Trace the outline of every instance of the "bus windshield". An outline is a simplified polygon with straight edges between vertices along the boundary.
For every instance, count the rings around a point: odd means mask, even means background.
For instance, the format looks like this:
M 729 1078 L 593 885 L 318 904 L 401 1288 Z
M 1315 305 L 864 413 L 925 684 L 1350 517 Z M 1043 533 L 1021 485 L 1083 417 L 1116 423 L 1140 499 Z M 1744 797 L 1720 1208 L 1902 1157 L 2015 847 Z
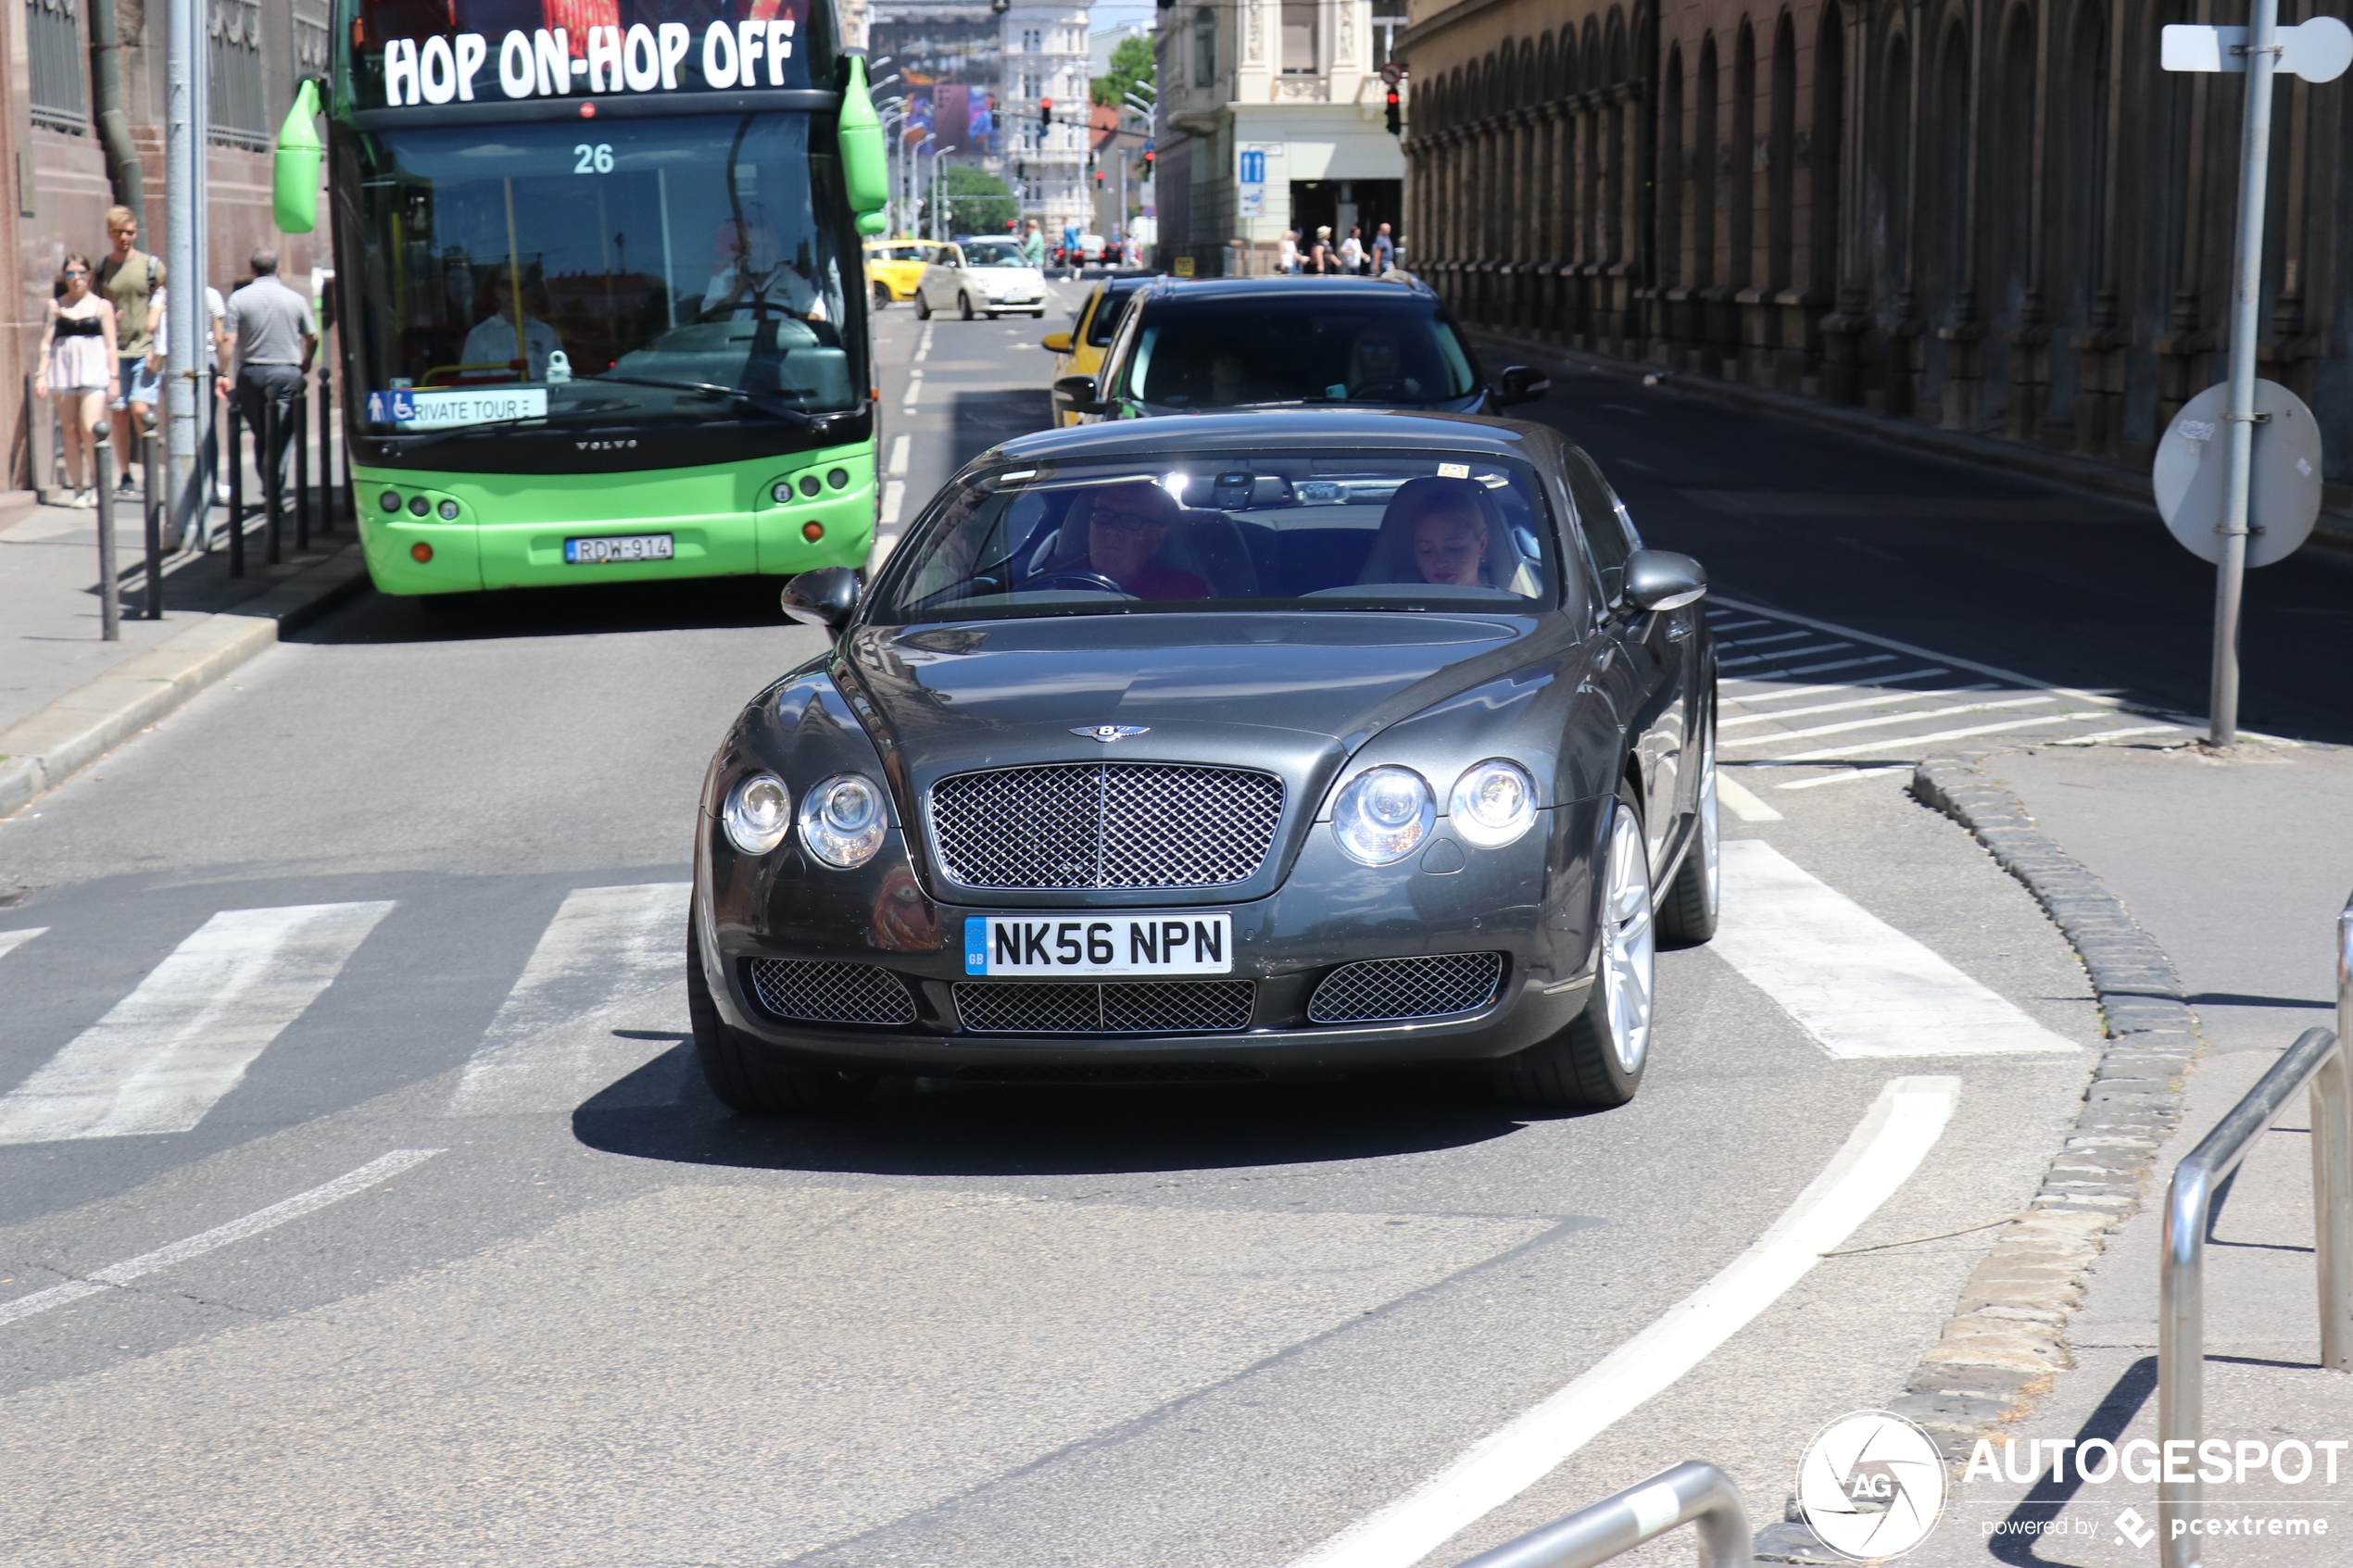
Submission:
M 845 298 L 842 254 L 855 254 L 836 157 L 810 152 L 810 118 L 795 111 L 357 132 L 335 185 L 358 254 L 346 254 L 354 355 L 368 427 L 388 433 L 489 423 L 681 422 L 763 408 L 783 418 L 860 408 L 866 373 L 855 298 Z

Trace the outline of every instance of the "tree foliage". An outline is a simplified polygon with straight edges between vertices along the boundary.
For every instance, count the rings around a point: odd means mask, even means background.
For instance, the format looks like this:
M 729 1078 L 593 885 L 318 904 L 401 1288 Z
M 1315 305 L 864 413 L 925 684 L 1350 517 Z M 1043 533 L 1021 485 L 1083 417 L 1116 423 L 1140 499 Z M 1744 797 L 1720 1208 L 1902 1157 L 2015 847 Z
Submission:
M 1091 79 L 1090 96 L 1093 104 L 1116 107 L 1122 106 L 1129 90 L 1138 83 L 1155 85 L 1155 55 L 1150 39 L 1140 33 L 1123 38 L 1112 53 L 1109 74 Z
M 940 187 L 946 202 L 947 230 L 950 234 L 1003 234 L 1017 216 L 1017 203 L 1011 188 L 1001 178 L 975 166 L 948 163 L 941 171 Z M 925 191 L 925 218 L 927 225 L 931 192 Z

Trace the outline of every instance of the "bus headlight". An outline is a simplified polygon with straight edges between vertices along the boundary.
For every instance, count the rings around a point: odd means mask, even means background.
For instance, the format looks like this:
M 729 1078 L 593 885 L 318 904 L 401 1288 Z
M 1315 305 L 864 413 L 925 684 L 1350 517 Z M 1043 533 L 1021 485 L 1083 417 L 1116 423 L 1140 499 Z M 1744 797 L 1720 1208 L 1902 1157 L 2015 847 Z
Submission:
M 1435 820 L 1435 796 L 1426 780 L 1413 770 L 1398 766 L 1382 766 L 1367 770 L 1350 782 L 1335 800 L 1332 816 L 1333 834 L 1344 852 L 1362 864 L 1379 867 L 1403 859 L 1425 840 Z
M 862 775 L 848 773 L 832 776 L 811 788 L 802 800 L 799 820 L 803 844 L 815 859 L 837 869 L 852 869 L 863 865 L 878 852 L 885 836 L 887 821 L 881 787 Z
M 786 786 L 773 774 L 762 772 L 748 776 L 733 785 L 723 809 L 723 822 L 728 838 L 736 849 L 749 856 L 761 856 L 774 850 L 783 839 L 791 823 L 791 799 Z
M 1474 846 L 1495 848 L 1514 842 L 1527 832 L 1535 818 L 1535 788 L 1531 776 L 1516 762 L 1491 758 L 1466 770 L 1455 783 L 1450 799 L 1450 821 L 1453 833 Z

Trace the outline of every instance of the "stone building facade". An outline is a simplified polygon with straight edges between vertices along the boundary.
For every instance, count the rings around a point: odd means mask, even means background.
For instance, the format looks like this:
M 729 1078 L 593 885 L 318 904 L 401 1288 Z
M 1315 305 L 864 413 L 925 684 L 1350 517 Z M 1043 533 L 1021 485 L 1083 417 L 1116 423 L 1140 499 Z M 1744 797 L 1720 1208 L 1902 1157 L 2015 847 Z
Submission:
M 2199 0 L 1417 0 L 1403 45 L 1416 89 L 1406 151 L 1418 267 L 1466 319 L 1500 331 L 2086 456 L 2142 461 L 2179 405 L 2223 374 L 2243 77 L 2162 72 L 2159 31 L 2170 21 L 2243 22 L 2243 12 Z M 2353 473 L 2353 403 L 2347 403 L 2347 239 L 2353 237 L 2345 87 L 2281 78 L 2273 144 L 2262 370 L 2313 403 L 2328 441 L 2334 505 Z M 2287 0 L 2283 23 L 2310 13 L 2309 0 Z
M 120 200 L 142 209 L 141 249 L 164 251 L 165 189 L 164 123 L 167 17 L 163 0 L 6 0 L 4 9 L 9 69 L 0 82 L 0 163 L 12 173 L 15 201 L 0 205 L 0 240 L 18 259 L 19 280 L 0 338 L 0 424 L 8 433 L 3 489 L 21 493 L 49 480 L 32 473 L 33 420 L 49 410 L 31 408 L 30 390 L 45 311 L 64 255 L 81 250 L 97 260 L 108 247 L 103 212 Z M 198 0 L 210 36 L 209 282 L 223 288 L 246 275 L 245 257 L 263 243 L 279 248 L 289 278 L 329 264 L 324 235 L 281 236 L 271 220 L 271 146 L 299 78 L 328 69 L 330 0 Z M 109 21 L 114 34 L 120 117 L 109 137 L 99 66 Z M 142 199 L 128 201 L 135 180 Z

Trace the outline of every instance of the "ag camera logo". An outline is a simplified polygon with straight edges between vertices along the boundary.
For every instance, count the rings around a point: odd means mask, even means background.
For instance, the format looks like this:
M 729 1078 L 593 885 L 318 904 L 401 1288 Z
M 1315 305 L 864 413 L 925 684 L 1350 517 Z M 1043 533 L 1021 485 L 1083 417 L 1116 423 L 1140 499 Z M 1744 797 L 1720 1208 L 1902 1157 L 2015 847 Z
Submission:
M 1822 1429 L 1808 1445 L 1799 1466 L 1796 1495 L 1802 1517 L 1823 1545 L 1856 1562 L 1879 1562 L 1900 1555 L 1921 1544 L 1938 1523 L 1946 1497 L 1945 1466 L 1933 1443 L 1919 1426 L 1893 1413 L 1870 1409 L 1842 1417 Z

